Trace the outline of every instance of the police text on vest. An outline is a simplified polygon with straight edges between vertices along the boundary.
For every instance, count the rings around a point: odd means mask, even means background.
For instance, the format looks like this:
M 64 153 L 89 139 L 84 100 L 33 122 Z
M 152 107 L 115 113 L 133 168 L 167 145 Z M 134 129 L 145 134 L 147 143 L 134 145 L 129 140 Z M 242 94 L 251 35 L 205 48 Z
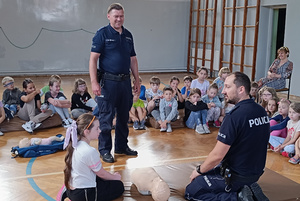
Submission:
M 269 117 L 267 116 L 262 116 L 264 117 L 259 117 L 254 119 L 250 119 L 249 122 L 250 129 L 253 125 L 258 126 L 265 124 L 268 124 L 269 122 Z

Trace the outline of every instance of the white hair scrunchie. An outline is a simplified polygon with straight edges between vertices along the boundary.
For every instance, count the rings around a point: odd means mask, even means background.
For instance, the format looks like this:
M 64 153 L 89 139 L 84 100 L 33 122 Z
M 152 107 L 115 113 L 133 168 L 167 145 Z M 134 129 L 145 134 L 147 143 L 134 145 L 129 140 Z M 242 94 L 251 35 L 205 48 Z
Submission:
M 72 146 L 74 149 L 77 145 L 78 140 L 77 135 L 77 126 L 76 121 L 73 120 L 72 124 L 71 125 L 67 130 L 66 133 L 66 137 L 64 143 L 63 149 L 65 149 L 68 145 L 71 137 L 72 141 Z

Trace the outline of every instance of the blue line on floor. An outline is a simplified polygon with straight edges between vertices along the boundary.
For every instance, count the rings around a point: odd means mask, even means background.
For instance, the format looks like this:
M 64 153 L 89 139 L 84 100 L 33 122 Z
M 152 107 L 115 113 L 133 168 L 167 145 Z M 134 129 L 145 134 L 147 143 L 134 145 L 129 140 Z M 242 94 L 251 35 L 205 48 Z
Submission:
M 55 201 L 55 199 L 54 199 L 48 195 L 42 190 L 38 187 L 33 178 L 29 178 L 27 179 L 29 183 L 35 191 L 48 201 Z M 26 170 L 26 175 L 31 175 L 31 171 L 34 160 L 35 162 L 36 157 L 35 157 L 31 159 L 28 164 Z

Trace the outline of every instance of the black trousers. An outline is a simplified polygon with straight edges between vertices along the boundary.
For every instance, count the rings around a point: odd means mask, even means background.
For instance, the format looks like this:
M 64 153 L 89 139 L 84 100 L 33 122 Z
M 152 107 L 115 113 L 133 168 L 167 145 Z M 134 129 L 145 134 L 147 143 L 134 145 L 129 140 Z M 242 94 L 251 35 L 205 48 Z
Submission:
M 115 151 L 124 151 L 127 147 L 129 130 L 127 125 L 129 117 L 129 111 L 132 105 L 133 98 L 132 93 L 131 83 L 130 78 L 126 80 L 122 81 L 102 80 L 101 96 L 97 96 L 97 102 L 99 110 L 99 120 L 101 132 L 98 139 L 98 148 L 101 155 L 103 155 L 106 153 L 110 153 L 112 148 L 112 135 L 111 137 L 112 122 L 116 113 L 117 117 L 115 132 Z
M 71 190 L 67 190 L 67 195 L 70 200 L 75 201 L 108 201 L 113 200 L 119 197 L 123 194 L 124 190 L 124 186 L 122 181 L 116 180 L 104 180 L 98 177 L 96 179 L 97 186 L 94 188 L 88 188 Z

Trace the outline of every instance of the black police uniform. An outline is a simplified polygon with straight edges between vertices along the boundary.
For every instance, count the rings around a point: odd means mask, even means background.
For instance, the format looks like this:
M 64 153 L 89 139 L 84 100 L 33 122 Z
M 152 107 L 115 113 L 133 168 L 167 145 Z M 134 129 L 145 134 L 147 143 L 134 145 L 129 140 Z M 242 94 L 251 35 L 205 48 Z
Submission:
M 244 185 L 250 185 L 258 180 L 262 174 L 265 166 L 268 140 L 270 131 L 269 120 L 265 110 L 251 99 L 246 99 L 236 104 L 236 105 L 226 116 L 219 131 L 217 139 L 225 144 L 230 145 L 230 148 L 220 165 L 206 173 L 203 174 L 195 178 L 186 188 L 185 196 L 187 199 L 212 200 L 237 200 L 237 191 L 241 189 Z M 230 184 L 226 183 L 224 178 L 220 172 L 221 167 L 231 171 L 231 180 Z
M 122 32 L 121 34 L 109 25 L 107 26 L 100 28 L 94 36 L 91 51 L 92 52 L 100 53 L 98 70 L 102 73 L 102 78 L 100 82 L 101 88 L 101 95 L 97 97 L 97 101 L 99 110 L 99 119 L 101 132 L 99 136 L 98 148 L 101 155 L 103 155 L 110 152 L 112 148 L 112 140 L 111 136 L 112 122 L 116 110 L 117 116 L 117 120 L 115 134 L 115 151 L 121 151 L 126 149 L 128 140 L 127 139 L 129 131 L 127 124 L 129 117 L 129 111 L 132 105 L 132 92 L 130 76 L 131 57 L 136 55 L 134 47 L 132 34 L 122 26 Z

